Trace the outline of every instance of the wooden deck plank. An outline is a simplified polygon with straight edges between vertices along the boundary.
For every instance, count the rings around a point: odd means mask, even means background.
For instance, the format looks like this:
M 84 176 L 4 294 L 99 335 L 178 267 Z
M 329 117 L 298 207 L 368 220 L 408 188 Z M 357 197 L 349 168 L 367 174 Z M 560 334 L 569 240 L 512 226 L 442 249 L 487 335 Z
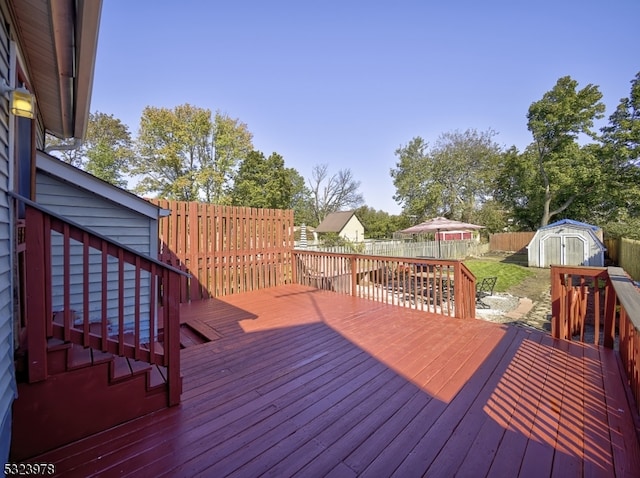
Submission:
M 562 381 L 563 391 L 560 403 L 559 418 L 560 422 L 559 426 L 560 430 L 571 430 L 571 436 L 558 434 L 555 443 L 556 452 L 554 458 L 551 476 L 561 478 L 580 477 L 583 473 L 583 465 L 584 431 L 582 422 L 579 418 L 584 415 L 584 396 L 585 392 L 582 377 L 584 362 L 584 347 L 577 346 L 567 341 L 556 341 L 558 348 L 568 356 L 565 362 L 564 377 Z M 574 361 L 568 360 L 570 356 Z
M 620 372 L 622 367 L 613 350 L 609 349 L 600 351 L 600 356 L 605 369 L 603 373 L 604 385 L 605 390 L 615 392 L 606 395 L 607 405 L 607 417 L 609 426 L 615 474 L 619 476 L 632 475 L 632 470 L 640 469 L 640 454 L 632 452 L 638 449 L 637 442 L 635 446 L 629 438 L 635 435 L 637 438 L 636 429 L 628 418 L 633 415 L 634 405 L 629 403 L 621 379 L 621 374 L 616 372 L 616 366 Z
M 517 328 L 512 328 L 494 353 L 498 354 L 502 353 L 483 387 L 461 420 L 459 424 L 452 424 L 452 430 L 449 437 L 429 467 L 428 472 L 434 476 L 452 476 L 460 474 L 464 476 L 465 470 L 459 471 L 466 459 L 467 466 L 472 463 L 467 476 L 481 476 L 488 470 L 491 463 L 487 458 L 492 457 L 495 451 L 489 447 L 501 438 L 503 430 L 498 431 L 492 430 L 489 436 L 483 436 L 481 441 L 477 443 L 477 438 L 481 431 L 488 431 L 484 427 L 487 422 L 496 423 L 487 416 L 486 405 L 508 366 L 513 355 L 527 334 Z M 486 447 L 487 453 L 478 453 L 476 447 Z M 491 367 L 493 362 L 489 362 L 484 366 Z M 478 458 L 485 460 L 485 463 L 479 463 Z
M 298 286 L 286 286 L 186 306 L 184 320 L 197 320 L 220 333 L 218 340 L 182 350 L 183 395 L 181 405 L 146 416 L 37 457 L 37 461 L 56 463 L 57 472 L 66 476 L 114 475 L 129 476 L 371 476 L 523 476 L 536 473 L 559 476 L 611 475 L 640 472 L 637 438 L 628 439 L 633 426 L 632 418 L 614 408 L 626 398 L 615 360 L 602 360 L 596 347 L 552 340 L 543 333 L 479 321 L 463 321 Z
M 584 406 L 586 412 L 583 421 L 583 433 L 584 437 L 583 448 L 583 456 L 587 459 L 583 461 L 584 474 L 588 476 L 614 476 L 612 447 L 610 432 L 608 428 L 607 409 L 606 405 L 607 399 L 605 391 L 600 349 L 593 346 L 586 346 L 584 350 L 583 373 L 583 381 L 585 389 Z

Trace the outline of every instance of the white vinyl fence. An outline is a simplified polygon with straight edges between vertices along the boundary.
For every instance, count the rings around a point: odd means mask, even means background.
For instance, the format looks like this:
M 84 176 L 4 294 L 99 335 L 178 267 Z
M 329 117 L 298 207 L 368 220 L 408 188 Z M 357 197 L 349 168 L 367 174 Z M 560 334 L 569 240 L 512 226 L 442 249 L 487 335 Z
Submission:
M 296 243 L 296 249 L 347 254 L 354 253 L 380 256 L 401 257 L 416 257 L 450 259 L 462 259 L 473 256 L 480 256 L 488 251 L 488 244 L 482 244 L 476 241 L 470 240 L 440 241 L 439 246 L 437 241 L 409 242 L 393 240 L 394 241 L 370 241 L 342 246 L 324 247 L 326 246 L 308 244 L 305 249 Z M 439 249 L 441 254 L 439 258 Z

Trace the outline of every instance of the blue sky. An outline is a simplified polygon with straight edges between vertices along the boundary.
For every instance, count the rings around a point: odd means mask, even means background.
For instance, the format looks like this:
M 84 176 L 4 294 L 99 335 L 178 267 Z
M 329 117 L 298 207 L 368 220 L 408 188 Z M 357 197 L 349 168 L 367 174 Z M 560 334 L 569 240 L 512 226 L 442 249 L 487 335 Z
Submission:
M 431 144 L 443 133 L 471 128 L 497 131 L 497 143 L 522 149 L 532 140 L 525 123 L 528 108 L 566 74 L 583 85 L 598 84 L 609 115 L 622 97 L 629 96 L 630 82 L 640 70 L 640 0 L 521 0 L 325 1 L 104 0 L 102 12 L 91 109 L 118 117 L 136 136 L 142 110 L 147 106 L 172 108 L 185 103 L 225 113 L 246 123 L 253 134 L 254 147 L 267 155 L 277 151 L 287 164 L 308 178 L 314 165 L 327 163 L 331 173 L 349 167 L 360 184 L 367 205 L 394 214 L 401 212 L 389 172 L 396 164 L 395 150 L 419 135 Z

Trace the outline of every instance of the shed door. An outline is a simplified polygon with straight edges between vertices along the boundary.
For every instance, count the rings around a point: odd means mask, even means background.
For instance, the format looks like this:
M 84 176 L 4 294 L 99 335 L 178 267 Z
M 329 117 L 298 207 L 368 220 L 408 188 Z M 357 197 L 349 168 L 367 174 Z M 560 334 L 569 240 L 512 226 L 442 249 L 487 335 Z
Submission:
M 540 256 L 541 260 L 540 267 L 547 267 L 554 265 L 584 265 L 586 261 L 585 257 L 585 253 L 587 246 L 586 240 L 582 237 L 578 235 L 550 235 L 541 239 Z
M 577 236 L 566 236 L 564 239 L 564 259 L 563 265 L 585 265 L 585 251 L 586 245 L 583 239 Z
M 542 267 L 547 267 L 553 264 L 556 265 L 562 265 L 562 247 L 561 236 L 548 236 L 543 239 L 542 244 L 541 251 L 543 254 L 542 261 L 540 265 Z

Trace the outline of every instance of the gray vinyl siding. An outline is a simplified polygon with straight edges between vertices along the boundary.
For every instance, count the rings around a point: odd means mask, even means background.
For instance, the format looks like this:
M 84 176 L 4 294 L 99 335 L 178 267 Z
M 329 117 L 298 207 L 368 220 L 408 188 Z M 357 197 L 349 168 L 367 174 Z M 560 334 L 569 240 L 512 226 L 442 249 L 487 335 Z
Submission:
M 118 243 L 124 245 L 141 253 L 155 258 L 157 254 L 157 222 L 149 217 L 100 197 L 86 190 L 39 171 L 36 178 L 36 192 L 37 202 L 46 208 Z M 75 312 L 76 319 L 80 321 L 84 319 L 83 301 L 83 246 L 72 239 L 70 243 L 70 309 Z M 100 321 L 102 316 L 102 253 L 90 247 L 88 260 L 89 278 L 89 321 L 93 323 Z M 63 238 L 61 234 L 53 233 L 51 261 L 52 269 L 53 311 L 60 311 L 64 309 Z M 107 264 L 108 273 L 106 314 L 110 333 L 118 333 L 119 283 L 118 278 L 119 274 L 117 258 L 109 257 Z M 125 265 L 124 270 L 123 295 L 125 318 L 125 332 L 131 331 L 134 325 L 135 299 L 135 269 L 131 266 Z M 148 324 L 150 305 L 150 276 L 144 271 L 141 275 L 140 290 L 140 311 L 142 324 Z M 149 337 L 148 325 L 141 329 L 141 341 Z
M 11 409 L 16 390 L 13 355 L 14 351 L 13 336 L 13 309 L 12 276 L 13 272 L 12 247 L 12 232 L 10 206 L 10 201 L 7 193 L 10 188 L 9 146 L 8 107 L 6 98 L 0 98 L 0 463 L 6 463 L 8 459 L 11 433 Z M 0 78 L 5 79 L 9 78 L 9 38 L 5 22 L 0 9 Z

